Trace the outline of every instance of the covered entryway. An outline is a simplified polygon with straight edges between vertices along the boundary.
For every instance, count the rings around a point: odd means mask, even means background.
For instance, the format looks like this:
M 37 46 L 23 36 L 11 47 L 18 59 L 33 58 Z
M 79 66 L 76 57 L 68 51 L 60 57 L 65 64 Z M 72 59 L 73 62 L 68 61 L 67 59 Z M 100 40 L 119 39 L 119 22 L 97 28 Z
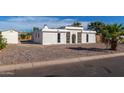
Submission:
M 76 43 L 76 35 L 74 34 L 72 34 L 72 43 Z

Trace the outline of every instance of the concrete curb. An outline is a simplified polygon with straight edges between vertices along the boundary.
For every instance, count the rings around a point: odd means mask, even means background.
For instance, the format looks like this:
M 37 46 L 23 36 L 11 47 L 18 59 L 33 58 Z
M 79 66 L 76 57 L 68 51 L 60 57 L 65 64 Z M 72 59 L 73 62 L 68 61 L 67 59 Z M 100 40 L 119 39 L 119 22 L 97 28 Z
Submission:
M 87 61 L 100 59 L 109 58 L 115 57 L 124 56 L 124 53 L 117 53 L 115 54 L 100 55 L 96 56 L 80 57 L 76 58 L 64 59 L 55 60 L 49 61 L 44 61 L 38 62 L 26 63 L 18 64 L 6 65 L 0 66 L 0 72 L 9 71 L 18 70 L 22 69 L 26 69 L 40 67 L 49 66 L 56 65 L 65 64 L 78 62 L 82 62 Z

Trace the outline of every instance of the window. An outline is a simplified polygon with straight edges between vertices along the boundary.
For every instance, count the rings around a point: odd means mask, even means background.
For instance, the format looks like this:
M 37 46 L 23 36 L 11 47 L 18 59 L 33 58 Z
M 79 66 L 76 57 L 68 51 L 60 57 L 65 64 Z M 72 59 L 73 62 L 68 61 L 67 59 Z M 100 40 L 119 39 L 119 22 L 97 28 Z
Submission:
M 38 39 L 40 36 L 38 32 L 38 34 Z
M 70 32 L 67 32 L 66 35 L 66 43 L 70 43 Z
M 61 35 L 62 34 L 58 33 L 58 43 L 60 43 Z
M 90 35 L 86 34 L 86 42 L 89 42 L 89 36 Z
M 35 37 L 37 38 L 37 33 L 35 33 Z
M 78 43 L 82 43 L 81 42 L 82 33 L 80 32 L 76 33 L 78 34 Z

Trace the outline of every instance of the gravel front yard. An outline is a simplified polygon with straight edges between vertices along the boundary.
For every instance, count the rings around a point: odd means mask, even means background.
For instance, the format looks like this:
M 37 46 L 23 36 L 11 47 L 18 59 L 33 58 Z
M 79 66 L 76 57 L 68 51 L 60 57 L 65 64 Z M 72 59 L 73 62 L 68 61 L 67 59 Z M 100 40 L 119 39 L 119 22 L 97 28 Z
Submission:
M 0 51 L 0 65 L 5 64 L 13 64 L 17 63 L 32 62 L 42 61 L 51 60 L 67 58 L 77 57 L 98 55 L 105 54 L 115 53 L 120 52 L 124 52 L 124 46 L 123 44 L 119 44 L 118 47 L 118 51 L 115 52 L 110 50 L 105 50 L 105 45 L 103 44 L 86 44 L 70 45 L 55 45 L 47 46 L 43 46 L 39 44 L 18 44 L 16 45 L 8 45 L 7 48 L 4 49 Z

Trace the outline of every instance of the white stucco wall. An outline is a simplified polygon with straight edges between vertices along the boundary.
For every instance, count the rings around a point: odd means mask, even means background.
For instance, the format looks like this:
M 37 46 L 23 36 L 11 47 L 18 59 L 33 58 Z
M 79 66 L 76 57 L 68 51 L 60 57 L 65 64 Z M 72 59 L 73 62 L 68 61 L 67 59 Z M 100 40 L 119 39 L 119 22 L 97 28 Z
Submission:
M 18 36 L 18 32 L 17 32 L 13 30 L 7 30 L 9 31 L 4 31 L 1 33 L 4 38 L 6 38 L 8 44 L 15 44 L 19 43 Z
M 60 44 L 66 44 L 66 33 L 60 33 L 61 35 Z
M 86 33 L 82 33 L 82 43 L 87 43 L 86 40 Z
M 57 44 L 57 33 L 52 32 L 52 33 L 47 32 L 43 32 L 43 45 L 56 44 Z
M 92 43 L 96 43 L 96 34 L 92 33 L 90 35 L 90 33 L 82 33 L 82 43 Z M 89 36 L 88 42 L 87 42 L 86 38 L 87 39 L 86 35 L 87 37 L 87 34 L 89 35 L 88 38 Z
M 43 45 L 57 44 L 62 44 L 66 44 L 66 33 L 60 33 L 60 42 L 58 43 L 58 39 L 57 41 L 58 37 L 58 33 L 56 32 L 51 32 L 53 33 L 49 32 L 43 32 Z
M 96 35 L 94 34 L 89 34 L 89 43 L 96 43 Z

